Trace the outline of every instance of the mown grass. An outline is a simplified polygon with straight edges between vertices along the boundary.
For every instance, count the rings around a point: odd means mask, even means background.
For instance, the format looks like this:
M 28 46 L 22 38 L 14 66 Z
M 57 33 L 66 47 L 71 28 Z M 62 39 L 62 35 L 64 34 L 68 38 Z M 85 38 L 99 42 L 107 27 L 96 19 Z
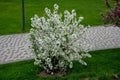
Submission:
M 79 16 L 83 16 L 84 18 L 83 22 L 82 23 L 82 24 L 87 25 L 95 26 L 96 25 L 101 25 L 103 24 L 102 19 L 101 15 L 100 17 L 100 12 L 101 12 L 105 11 L 106 7 L 105 8 L 104 0 L 84 0 L 86 1 L 82 0 L 24 0 L 25 2 L 25 18 L 26 32 L 28 32 L 30 28 L 30 18 L 33 17 L 34 14 L 39 14 L 37 15 L 42 16 L 46 15 L 44 13 L 44 9 L 45 7 L 49 7 L 51 9 L 53 8 L 53 4 L 56 3 L 60 6 L 60 12 L 62 12 L 67 9 L 68 10 L 76 9 L 77 15 Z M 21 15 L 22 17 L 21 12 L 22 14 L 21 9 L 21 0 L 0 0 L 0 35 L 6 34 L 21 33 L 22 31 L 22 23 L 21 19 L 22 21 Z
M 116 49 L 102 50 L 89 52 L 92 54 L 92 58 L 84 60 L 88 63 L 88 66 L 84 66 L 78 63 L 79 62 L 74 62 L 74 67 L 72 69 L 68 69 L 68 74 L 66 76 L 62 77 L 49 77 L 45 78 L 37 75 L 37 72 L 41 70 L 43 70 L 37 66 L 34 66 L 33 62 L 35 61 L 32 60 L 19 62 L 13 63 L 8 64 L 0 65 L 0 80 L 114 80 L 112 79 L 116 77 L 115 76 L 120 78 L 120 48 Z

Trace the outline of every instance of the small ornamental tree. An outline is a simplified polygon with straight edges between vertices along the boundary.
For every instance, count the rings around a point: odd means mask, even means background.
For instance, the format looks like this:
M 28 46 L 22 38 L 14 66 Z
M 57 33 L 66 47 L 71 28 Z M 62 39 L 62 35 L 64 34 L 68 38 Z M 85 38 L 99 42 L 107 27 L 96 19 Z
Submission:
M 58 14 L 58 10 L 59 6 L 56 4 L 54 4 L 54 7 L 53 14 L 50 9 L 46 8 L 45 9 L 46 17 L 39 17 L 36 15 L 32 18 L 31 19 L 31 25 L 32 27 L 30 31 L 30 39 L 32 43 L 32 49 L 35 55 L 35 60 L 34 64 L 38 65 L 44 68 L 44 69 L 48 74 L 52 74 L 56 73 L 60 71 L 66 71 L 66 70 L 68 67 L 71 68 L 73 67 L 73 61 L 79 61 L 81 64 L 86 65 L 88 64 L 84 61 L 83 62 L 83 58 L 90 57 L 91 57 L 87 50 L 83 49 L 82 48 L 80 44 L 78 42 L 79 39 L 82 38 L 82 35 L 87 28 L 86 28 L 82 25 L 79 23 L 82 21 L 83 17 L 76 18 L 76 14 L 75 10 L 73 10 L 70 12 L 67 10 L 64 11 L 64 15 L 60 14 Z
M 103 18 L 103 20 L 105 24 L 109 23 L 112 24 L 116 24 L 114 25 L 120 27 L 120 0 L 113 0 L 115 3 L 113 9 L 111 6 L 108 0 L 105 0 L 105 2 L 106 6 L 110 9 L 104 14 L 103 12 L 101 15 Z

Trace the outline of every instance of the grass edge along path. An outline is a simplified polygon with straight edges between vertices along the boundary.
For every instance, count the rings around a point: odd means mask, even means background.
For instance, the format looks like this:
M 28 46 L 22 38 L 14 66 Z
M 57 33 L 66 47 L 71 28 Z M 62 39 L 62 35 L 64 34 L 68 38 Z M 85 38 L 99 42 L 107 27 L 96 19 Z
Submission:
M 92 80 L 112 80 L 116 78 L 116 79 L 117 80 L 117 78 L 120 78 L 120 48 L 115 49 L 101 50 L 96 51 L 92 51 L 90 52 L 92 56 L 92 58 L 84 60 L 88 63 L 88 66 L 84 66 L 78 63 L 79 62 L 74 62 L 74 67 L 72 69 L 68 69 L 68 74 L 66 76 L 62 77 L 50 77 L 44 78 L 40 76 L 37 75 L 38 71 L 43 69 L 33 65 L 34 60 L 23 61 L 19 62 L 12 63 L 1 65 L 0 66 L 0 80 L 87 80 L 85 79 Z
M 30 18 L 34 16 L 34 14 L 38 14 L 40 17 L 45 15 L 44 12 L 44 8 L 47 7 L 51 9 L 53 8 L 53 6 L 55 3 L 59 5 L 60 7 L 59 12 L 64 13 L 64 10 L 67 10 L 72 11 L 70 10 L 75 9 L 77 13 L 77 16 L 83 16 L 84 18 L 83 22 L 81 22 L 83 23 L 81 24 L 94 26 L 99 25 L 103 25 L 102 18 L 100 15 L 101 12 L 105 11 L 106 7 L 104 3 L 104 0 L 85 0 L 87 1 L 81 0 L 74 0 L 76 1 L 72 0 L 24 0 L 25 2 L 25 20 L 26 32 L 28 32 L 30 28 L 31 25 Z M 22 19 L 21 0 L 1 0 L 0 3 L 1 6 L 0 7 L 1 12 L 0 13 L 0 35 L 11 34 L 18 33 L 22 33 Z

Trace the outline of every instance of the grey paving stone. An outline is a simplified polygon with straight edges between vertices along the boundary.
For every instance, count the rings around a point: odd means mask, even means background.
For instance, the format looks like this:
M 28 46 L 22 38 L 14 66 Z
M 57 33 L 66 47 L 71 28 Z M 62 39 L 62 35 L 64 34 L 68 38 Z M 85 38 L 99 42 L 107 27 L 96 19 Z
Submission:
M 29 48 L 30 44 L 31 46 L 29 39 L 29 34 L 12 34 L 14 35 L 10 35 L 0 36 L 0 64 L 3 64 L 13 62 L 24 60 L 31 59 L 35 58 L 34 57 L 34 56 L 30 49 Z M 79 42 L 82 46 L 85 49 L 89 49 L 90 47 L 90 51 L 95 50 L 107 49 L 112 48 L 120 48 L 120 28 L 116 27 L 104 27 L 100 26 L 98 27 L 92 27 L 86 30 L 86 31 L 83 35 L 85 36 L 86 40 L 79 40 Z
M 112 48 L 120 48 L 120 28 L 116 27 L 111 27 L 113 26 L 109 27 L 104 27 L 98 26 L 100 27 L 92 27 L 87 30 L 84 34 L 84 35 L 87 40 L 84 41 L 84 43 L 91 45 L 89 46 L 84 46 L 84 48 L 89 49 L 87 48 L 91 47 L 90 50 L 90 51 L 95 50 L 107 49 Z M 80 44 L 83 44 L 82 40 L 81 39 Z
M 12 62 L 23 60 L 30 59 L 34 58 L 33 54 L 29 48 L 30 44 L 29 38 L 28 34 L 16 34 L 12 35 L 0 36 L 0 64 Z

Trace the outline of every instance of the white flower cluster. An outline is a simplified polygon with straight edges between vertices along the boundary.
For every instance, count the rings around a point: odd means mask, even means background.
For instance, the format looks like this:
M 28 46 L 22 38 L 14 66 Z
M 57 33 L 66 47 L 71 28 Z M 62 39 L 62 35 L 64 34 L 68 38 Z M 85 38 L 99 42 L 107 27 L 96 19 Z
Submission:
M 36 15 L 32 18 L 31 19 L 31 25 L 32 27 L 30 31 L 30 39 L 32 43 L 32 47 L 33 51 L 35 54 L 35 61 L 34 63 L 43 67 L 47 72 L 52 74 L 60 70 L 66 70 L 66 69 L 68 65 L 71 69 L 73 66 L 73 61 L 79 61 L 81 64 L 86 65 L 88 65 L 82 59 L 86 57 L 91 57 L 91 56 L 88 52 L 83 50 L 81 47 L 81 45 L 77 42 L 82 36 L 82 35 L 87 28 L 86 28 L 82 25 L 79 23 L 82 21 L 83 17 L 76 18 L 76 14 L 75 10 L 73 10 L 70 12 L 67 10 L 64 11 L 64 15 L 58 13 L 59 6 L 56 4 L 54 4 L 54 9 L 52 13 L 51 10 L 45 7 L 46 17 L 39 17 Z

